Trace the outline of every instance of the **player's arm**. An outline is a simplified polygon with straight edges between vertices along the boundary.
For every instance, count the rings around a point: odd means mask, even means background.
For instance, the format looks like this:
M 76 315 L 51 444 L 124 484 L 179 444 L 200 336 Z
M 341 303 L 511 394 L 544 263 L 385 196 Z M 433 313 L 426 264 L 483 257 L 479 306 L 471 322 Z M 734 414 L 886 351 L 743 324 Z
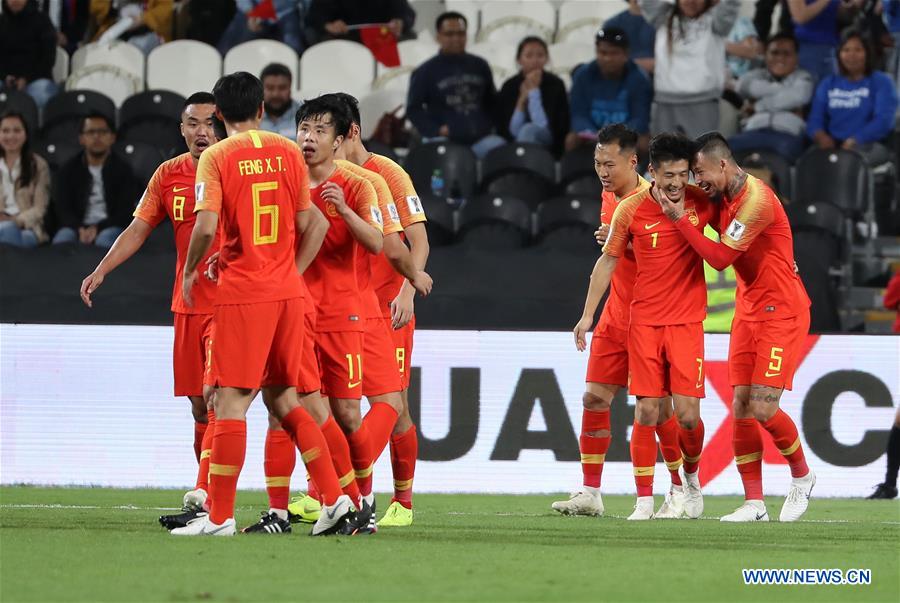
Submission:
M 327 219 L 315 205 L 311 205 L 308 209 L 298 211 L 295 216 L 296 230 L 301 242 L 297 249 L 296 256 L 296 264 L 298 270 L 302 275 L 315 258 L 321 248 L 330 225 Z
M 131 223 L 117 238 L 112 246 L 93 272 L 82 281 L 80 292 L 81 298 L 88 307 L 92 307 L 91 295 L 103 282 L 107 275 L 137 252 L 150 235 L 154 227 L 147 222 L 139 218 L 134 218 Z
M 322 188 L 321 198 L 333 204 L 338 214 L 345 222 L 350 230 L 353 237 L 358 242 L 370 253 L 377 254 L 381 252 L 383 247 L 383 236 L 380 230 L 363 220 L 347 203 L 343 191 L 340 186 L 333 182 L 327 182 Z
M 196 211 L 196 222 L 192 231 L 185 264 L 182 286 L 185 303 L 189 306 L 193 305 L 190 293 L 194 283 L 198 277 L 197 268 L 201 261 L 205 257 L 211 246 L 217 230 L 219 217 L 217 212 L 207 210 Z
M 674 203 L 655 186 L 651 192 L 668 218 L 673 221 L 678 230 L 696 252 L 711 266 L 715 269 L 721 271 L 732 265 L 740 256 L 743 252 L 708 238 L 700 231 L 694 228 L 686 217 L 684 209 L 684 200 Z
M 411 289 L 426 297 L 430 292 L 432 287 L 432 279 L 428 274 L 417 268 L 413 256 L 402 240 L 398 233 L 392 233 L 384 236 L 383 248 L 386 257 L 394 269 L 396 271 L 407 279 L 403 284 L 411 283 Z
M 392 325 L 394 329 L 403 328 L 414 316 L 414 301 L 415 289 L 409 281 L 405 279 L 397 296 L 391 303 L 391 311 Z M 410 244 L 410 255 L 417 270 L 424 271 L 430 251 L 426 228 L 423 222 L 417 222 L 405 227 L 404 232 Z
M 582 316 L 574 328 L 575 343 L 578 350 L 583 352 L 586 348 L 586 333 L 592 328 L 597 308 L 608 288 L 614 271 L 617 265 L 618 258 L 604 252 L 597 261 L 592 271 Z

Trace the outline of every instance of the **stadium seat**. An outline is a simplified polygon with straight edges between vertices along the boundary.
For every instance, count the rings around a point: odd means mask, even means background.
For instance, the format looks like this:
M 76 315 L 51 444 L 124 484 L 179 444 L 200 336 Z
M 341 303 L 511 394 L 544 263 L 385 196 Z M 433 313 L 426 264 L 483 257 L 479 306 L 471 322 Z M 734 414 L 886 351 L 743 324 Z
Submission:
M 558 26 L 555 39 L 556 42 L 568 42 L 566 41 L 592 43 L 596 32 L 608 18 L 627 8 L 622 3 L 599 0 L 569 0 L 560 4 L 558 18 Z
M 551 153 L 544 146 L 533 144 L 512 143 L 496 148 L 489 152 L 482 162 L 482 172 L 481 187 L 483 192 L 495 195 L 508 195 L 521 199 L 534 208 L 549 197 L 555 185 L 555 161 Z
M 56 83 L 61 84 L 65 82 L 69 75 L 70 57 L 66 50 L 58 46 L 56 48 L 56 58 L 52 70 L 52 78 Z
M 465 246 L 489 250 L 506 250 L 524 247 L 529 241 L 532 228 L 531 211 L 525 202 L 518 198 L 483 195 L 465 203 L 459 211 L 459 227 L 458 231 L 460 240 Z
M 121 107 L 120 116 L 119 140 L 127 142 L 148 144 L 158 149 L 164 156 L 169 157 L 186 149 L 179 127 L 180 117 L 185 99 L 176 93 L 165 90 L 154 90 L 144 92 L 128 98 Z
M 148 89 L 153 90 L 161 89 L 173 91 L 186 97 L 198 91 L 211 91 L 215 83 L 222 74 L 222 57 L 213 46 L 192 40 L 177 40 L 162 45 L 152 50 L 147 58 L 147 71 L 146 84 Z M 184 58 L 190 56 L 190 61 Z
M 36 135 L 38 131 L 39 119 L 39 111 L 37 106 L 31 96 L 24 92 L 0 90 L 0 113 L 7 111 L 15 111 L 23 115 L 26 121 L 29 131 L 32 136 Z
M 130 142 L 120 141 L 115 144 L 113 148 L 114 152 L 118 153 L 121 158 L 130 165 L 135 175 L 142 184 L 146 186 L 156 169 L 166 158 L 160 151 L 153 146 L 137 142 Z
M 572 253 L 585 254 L 600 251 L 593 234 L 599 223 L 601 204 L 597 198 L 582 199 L 570 198 L 558 198 L 540 204 L 536 213 L 536 229 L 538 238 L 542 246 Z
M 452 11 L 457 12 L 465 16 L 468 27 L 467 29 L 470 41 L 474 41 L 478 32 L 480 25 L 480 2 L 476 2 L 469 0 L 445 0 L 446 11 Z
M 75 72 L 85 68 L 100 65 L 113 66 L 129 73 L 138 80 L 138 90 L 143 90 L 145 73 L 145 66 L 146 60 L 143 52 L 135 46 L 124 41 L 117 41 L 110 44 L 93 43 L 85 45 L 76 50 L 71 57 L 71 71 Z
M 434 57 L 438 52 L 439 48 L 436 42 L 415 39 L 413 40 L 405 40 L 398 43 L 398 49 L 401 65 L 411 66 L 415 67 Z
M 77 142 L 65 141 L 57 141 L 51 142 L 37 141 L 34 146 L 34 151 L 46 160 L 53 173 L 81 151 L 81 147 Z
M 293 86 L 297 87 L 299 82 L 298 65 L 298 56 L 294 49 L 280 41 L 265 39 L 259 39 L 246 42 L 233 47 L 224 57 L 223 66 L 223 72 L 227 74 L 239 71 L 245 71 L 258 76 L 264 67 L 273 62 L 284 64 L 291 71 Z
M 588 177 L 598 180 L 594 168 L 594 150 L 592 146 L 582 146 L 567 152 L 560 158 L 559 171 L 559 179 L 560 187 L 564 189 L 574 182 L 579 181 Z M 578 187 L 585 191 L 583 186 Z
M 763 149 L 751 149 L 746 151 L 735 154 L 735 159 L 739 165 L 746 168 L 763 167 L 768 169 L 772 176 L 772 187 L 784 201 L 793 199 L 792 188 L 793 178 L 792 173 L 793 169 L 789 161 L 780 155 L 769 150 Z
M 432 142 L 419 145 L 410 150 L 404 165 L 420 195 L 431 194 L 444 198 L 457 196 L 468 199 L 475 191 L 477 175 L 477 158 L 468 146 L 447 142 Z M 433 179 L 437 175 L 444 185 L 441 191 L 433 191 Z
M 406 93 L 409 87 L 411 76 L 415 68 L 411 66 L 398 66 L 400 67 L 388 68 L 379 70 L 379 74 L 373 82 L 372 87 L 372 91 L 387 90 L 399 90 Z
M 393 148 L 378 141 L 369 139 L 362 142 L 368 151 L 387 157 L 399 164 L 400 161 Z
M 560 193 L 564 195 L 592 197 L 599 198 L 602 193 L 602 186 L 596 174 L 585 174 L 569 181 L 561 187 Z
M 550 69 L 553 73 L 561 77 L 567 76 L 571 79 L 571 74 L 575 68 L 584 63 L 595 59 L 595 49 L 593 44 L 589 42 L 563 42 L 554 44 L 549 47 Z
M 344 40 L 329 40 L 308 48 L 300 58 L 300 88 L 311 88 L 315 87 L 345 91 L 359 97 L 370 91 L 375 74 L 375 60 L 370 50 L 360 43 Z
M 856 217 L 865 216 L 870 217 L 873 209 L 871 196 L 873 175 L 863 156 L 856 152 L 841 149 L 827 150 L 812 148 L 799 158 L 795 165 L 794 202 L 803 205 L 810 205 L 814 203 L 829 203 L 842 209 L 849 215 Z
M 79 126 L 81 118 L 92 113 L 99 113 L 105 115 L 114 125 L 116 121 L 116 107 L 112 100 L 99 92 L 87 90 L 71 90 L 58 94 L 50 99 L 44 109 L 42 135 L 43 139 L 49 142 L 68 142 L 77 141 L 79 133 Z
M 66 88 L 74 90 L 92 90 L 104 94 L 112 100 L 117 107 L 121 106 L 125 99 L 139 92 L 143 89 L 142 81 L 132 74 L 115 66 L 105 65 L 93 65 L 74 70 L 66 82 Z
M 376 64 L 376 76 L 372 86 L 372 90 L 377 90 L 389 88 L 407 91 L 411 74 L 417 67 L 437 54 L 438 46 L 433 42 L 425 42 L 418 40 L 406 40 L 398 43 L 401 66 L 389 68 L 379 63 Z
M 517 44 L 524 37 L 530 35 L 538 36 L 548 42 L 552 40 L 556 27 L 556 11 L 550 2 L 543 0 L 505 0 L 485 2 L 481 7 L 481 16 L 480 27 L 476 38 L 478 42 L 491 41 L 505 41 Z
M 468 44 L 466 51 L 471 54 L 479 56 L 483 58 L 491 65 L 492 69 L 497 69 L 501 70 L 505 77 L 509 77 L 518 71 L 518 66 L 516 62 L 516 53 L 518 41 L 514 42 L 502 40 L 496 41 L 492 40 L 488 41 Z
M 443 199 L 436 198 L 430 195 L 419 195 L 427 218 L 425 225 L 430 246 L 435 247 L 450 245 L 454 241 L 455 227 L 455 210 Z
M 399 107 L 401 108 L 400 117 L 404 114 L 403 108 L 406 100 L 406 91 L 397 89 L 386 89 L 372 92 L 359 99 L 359 106 L 362 124 L 361 138 L 366 139 L 372 136 L 379 121 L 385 113 L 391 113 Z

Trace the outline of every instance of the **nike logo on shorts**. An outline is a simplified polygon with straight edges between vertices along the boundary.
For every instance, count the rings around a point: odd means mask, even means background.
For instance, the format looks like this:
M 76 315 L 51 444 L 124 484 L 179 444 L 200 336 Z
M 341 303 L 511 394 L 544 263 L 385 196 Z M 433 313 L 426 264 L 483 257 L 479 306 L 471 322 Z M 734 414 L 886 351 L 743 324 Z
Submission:
M 348 382 L 348 388 L 351 389 L 355 388 L 361 385 L 361 381 L 358 381 L 354 383 L 352 382 Z
M 767 371 L 764 373 L 765 377 L 769 378 L 780 375 L 780 371 L 778 372 L 770 373 Z

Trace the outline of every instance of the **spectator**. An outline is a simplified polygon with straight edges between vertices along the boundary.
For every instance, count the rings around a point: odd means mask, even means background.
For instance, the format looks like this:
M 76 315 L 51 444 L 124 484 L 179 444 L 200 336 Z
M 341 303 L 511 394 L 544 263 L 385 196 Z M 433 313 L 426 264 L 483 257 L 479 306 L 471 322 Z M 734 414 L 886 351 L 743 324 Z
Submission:
M 737 80 L 754 67 L 754 61 L 758 59 L 762 53 L 762 45 L 753 22 L 747 17 L 739 16 L 736 20 L 726 39 L 726 62 L 729 73 L 733 80 Z
M 505 82 L 500 91 L 498 99 L 498 132 L 510 141 L 541 144 L 550 148 L 558 155 L 562 149 L 565 136 L 569 126 L 569 107 L 565 85 L 560 78 L 544 70 L 549 58 L 547 43 L 539 37 L 530 36 L 523 39 L 518 46 L 516 57 L 520 72 Z
M 891 152 L 879 142 L 891 133 L 898 105 L 897 89 L 893 82 L 885 73 L 875 70 L 873 52 L 867 40 L 856 30 L 847 30 L 838 48 L 838 74 L 828 76 L 818 84 L 808 117 L 807 131 L 810 138 L 822 149 L 840 148 L 856 150 L 865 156 L 871 165 L 876 166 L 891 160 Z
M 747 117 L 742 123 L 742 132 L 729 140 L 732 150 L 737 152 L 752 149 L 770 149 L 792 162 L 803 152 L 805 141 L 805 124 L 802 113 L 812 97 L 814 86 L 812 75 L 798 67 L 797 42 L 793 35 L 781 33 L 773 36 L 767 41 L 765 53 L 766 67 L 752 70 L 739 79 L 736 90 L 747 101 L 744 112 Z
M 236 13 L 235 0 L 190 0 L 187 4 L 182 4 L 177 21 L 179 32 L 179 37 L 200 41 L 216 47 Z
M 640 134 L 639 151 L 647 148 L 651 105 L 653 92 L 650 82 L 637 65 L 628 58 L 629 43 L 624 31 L 617 28 L 605 28 L 598 31 L 595 38 L 596 60 L 580 65 L 574 73 L 571 91 L 571 131 L 566 138 L 566 149 L 571 150 L 581 145 L 596 144 L 597 131 L 603 126 L 615 123 L 623 123 Z
M 656 29 L 654 82 L 655 86 L 654 115 L 650 133 L 679 130 L 693 139 L 705 132 L 717 129 L 719 124 L 719 99 L 724 89 L 726 70 L 726 39 L 734 24 L 740 8 L 740 0 L 722 0 L 715 4 L 712 0 L 678 0 L 673 4 L 657 0 L 641 0 L 641 7 L 646 18 Z
M 2 0 L 2 13 L 0 13 L 0 88 L 24 91 L 28 93 L 39 107 L 43 107 L 50 98 L 57 93 L 58 88 L 52 77 L 52 69 L 55 62 L 57 35 L 48 16 L 37 10 L 36 6 L 26 0 Z
M 84 42 L 90 18 L 90 0 L 61 1 L 59 9 L 59 20 L 57 38 L 58 45 L 63 48 L 70 54 L 74 53 L 80 45 Z M 53 0 L 44 5 L 49 9 L 53 8 Z M 49 15 L 53 22 L 54 15 Z
M 29 134 L 24 116 L 14 112 L 6 112 L 0 118 L 0 209 L 0 243 L 21 247 L 33 247 L 48 240 L 42 225 L 48 204 L 50 180 L 48 165 L 44 159 L 31 152 Z
M 291 97 L 292 87 L 292 75 L 288 67 L 279 63 L 271 63 L 264 68 L 260 75 L 264 90 L 264 113 L 260 125 L 260 129 L 280 134 L 292 140 L 296 140 L 296 128 L 294 116 L 300 105 Z
M 173 0 L 90 0 L 90 24 L 89 35 L 92 41 L 110 43 L 118 39 L 124 40 L 135 46 L 147 54 L 154 48 L 171 39 L 172 28 Z
M 793 34 L 793 24 L 787 4 L 787 0 L 756 0 L 754 15 L 753 20 L 754 27 L 761 39 L 768 40 L 772 30 L 772 18 L 776 6 L 781 5 L 781 10 L 778 23 L 775 29 L 777 32 Z
M 893 45 L 889 50 L 886 57 L 886 71 L 894 80 L 895 84 L 900 84 L 900 0 L 884 0 L 883 9 L 883 13 L 886 26 L 893 40 Z
M 835 73 L 834 52 L 839 40 L 839 22 L 849 20 L 865 0 L 787 0 L 790 14 L 794 24 L 794 31 L 799 47 L 799 67 L 811 73 L 816 82 Z
M 223 56 L 233 47 L 245 42 L 262 38 L 276 39 L 290 46 L 298 53 L 302 53 L 304 46 L 302 27 L 302 12 L 303 2 L 299 0 L 237 0 L 237 10 L 218 43 L 218 49 Z M 273 19 L 254 16 L 266 2 L 270 2 L 277 18 Z
M 115 138 L 114 126 L 102 114 L 94 114 L 82 119 L 79 141 L 84 150 L 61 167 L 55 181 L 53 204 L 60 228 L 52 240 L 54 244 L 79 242 L 83 244 L 109 248 L 131 219 L 131 214 L 136 200 L 140 194 L 141 185 L 136 179 L 129 165 L 111 151 Z
M 364 24 L 385 24 L 397 39 L 414 36 L 411 32 L 414 24 L 415 13 L 405 0 L 367 0 L 363 2 L 356 0 L 313 0 L 306 21 L 306 32 L 311 44 L 329 39 L 344 38 L 360 41 L 359 31 L 349 31 L 348 26 Z
M 632 60 L 648 74 L 652 74 L 654 67 L 654 58 L 655 30 L 644 18 L 637 0 L 627 0 L 628 8 L 608 19 L 603 25 L 603 29 L 618 28 L 624 31 L 629 42 L 629 58 Z
M 471 146 L 477 157 L 483 157 L 492 149 L 505 144 L 505 139 L 493 133 L 497 96 L 490 67 L 484 59 L 465 52 L 467 37 L 467 20 L 461 13 L 445 12 L 437 17 L 436 28 L 439 53 L 421 65 L 412 73 L 407 100 L 407 116 L 424 140 L 444 139 Z

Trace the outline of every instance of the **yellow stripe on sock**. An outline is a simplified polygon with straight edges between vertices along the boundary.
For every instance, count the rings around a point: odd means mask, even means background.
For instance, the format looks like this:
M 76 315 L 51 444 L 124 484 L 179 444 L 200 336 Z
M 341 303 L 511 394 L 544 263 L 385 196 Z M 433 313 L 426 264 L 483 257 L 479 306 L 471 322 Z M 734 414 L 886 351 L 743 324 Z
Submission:
M 394 480 L 394 489 L 396 490 L 403 491 L 411 489 L 413 482 L 413 478 L 408 480 Z
M 241 469 L 240 466 L 219 464 L 210 463 L 209 470 L 209 475 L 231 476 L 239 475 Z
M 265 479 L 267 487 L 290 487 L 290 476 L 279 476 L 277 477 L 266 477 Z
M 653 465 L 649 467 L 634 467 L 633 470 L 634 476 L 653 476 L 655 468 Z
M 669 471 L 677 471 L 681 467 L 684 459 L 680 458 L 675 461 L 670 462 L 665 460 L 665 462 Z
M 605 454 L 581 454 L 581 464 L 603 464 L 605 461 Z
M 304 464 L 311 462 L 319 457 L 321 453 L 320 449 L 317 447 L 315 447 L 302 452 L 301 457 Z
M 255 148 L 262 148 L 262 142 L 258 133 L 258 132 L 250 129 L 249 134 Z
M 373 471 L 373 465 L 371 465 L 367 468 L 362 470 L 355 470 L 355 478 L 360 479 L 366 478 L 372 475 Z
M 342 489 L 354 481 L 354 473 L 351 469 L 351 471 L 347 473 L 339 478 L 339 483 Z
M 201 460 L 207 458 L 211 457 L 211 449 L 206 449 L 201 451 L 200 458 Z
M 694 457 L 689 456 L 685 454 L 683 454 L 683 461 L 687 463 L 696 463 L 700 461 L 702 455 L 698 455 Z
M 795 452 L 801 446 L 800 441 L 798 437 L 793 444 L 791 444 L 788 448 L 779 450 L 783 456 L 787 456 Z
M 745 464 L 757 461 L 762 458 L 762 451 L 757 451 L 759 452 L 755 452 L 743 455 L 736 456 L 735 459 L 736 464 L 739 465 Z

